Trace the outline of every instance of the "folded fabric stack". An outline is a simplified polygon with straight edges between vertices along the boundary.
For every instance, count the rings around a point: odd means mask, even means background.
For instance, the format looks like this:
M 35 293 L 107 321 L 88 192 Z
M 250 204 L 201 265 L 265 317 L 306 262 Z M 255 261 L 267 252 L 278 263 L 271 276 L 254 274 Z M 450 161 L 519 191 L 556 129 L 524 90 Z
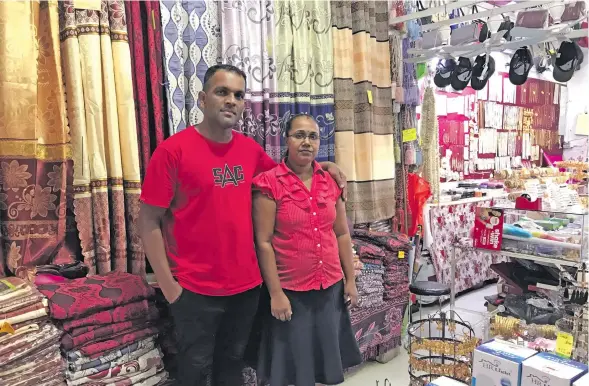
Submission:
M 60 386 L 65 384 L 64 373 L 64 365 L 59 348 L 61 332 L 55 325 L 51 323 L 47 315 L 47 300 L 33 286 L 21 279 L 14 277 L 0 279 L 0 385 L 15 386 Z
M 67 362 L 66 378 L 68 386 L 87 385 L 97 386 L 106 385 L 131 385 L 152 386 L 164 384 L 168 378 L 168 373 L 164 369 L 161 351 L 157 342 L 159 313 L 152 301 L 155 292 L 142 277 L 124 273 L 114 272 L 109 274 L 38 286 L 39 291 L 48 298 L 51 318 L 61 321 L 61 328 L 65 333 L 61 339 L 61 350 Z
M 384 254 L 382 261 L 384 266 L 384 292 L 383 296 L 384 300 L 398 300 L 399 294 L 408 293 L 409 277 L 409 271 L 407 255 L 411 248 L 411 243 L 408 236 L 404 234 L 393 232 L 379 232 L 364 230 L 356 230 L 353 237 L 359 241 L 363 241 L 381 249 Z M 402 257 L 399 253 L 402 252 Z
M 382 249 L 363 240 L 353 238 L 352 242 L 359 259 L 360 269 L 356 273 L 356 282 L 359 296 L 358 307 L 365 308 L 382 305 L 383 300 L 383 295 L 384 291 L 383 282 L 383 273 L 384 275 L 383 260 L 385 254 Z

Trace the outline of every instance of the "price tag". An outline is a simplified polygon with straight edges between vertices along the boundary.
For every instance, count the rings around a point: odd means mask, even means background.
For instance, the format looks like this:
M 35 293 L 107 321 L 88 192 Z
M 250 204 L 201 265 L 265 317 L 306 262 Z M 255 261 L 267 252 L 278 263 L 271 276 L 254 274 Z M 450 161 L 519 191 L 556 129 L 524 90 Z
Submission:
M 10 323 L 6 322 L 2 322 L 1 324 L 0 322 L 0 333 L 3 333 L 14 334 L 15 332 L 14 328 L 12 327 Z
M 371 104 L 373 104 L 373 99 L 372 90 L 367 90 L 368 103 Z
M 403 251 L 399 251 L 398 254 L 398 258 L 400 259 L 404 259 L 405 257 L 405 252 Z
M 403 130 L 402 133 L 402 142 L 409 142 L 417 140 L 417 129 L 415 128 L 408 128 L 410 129 Z
M 571 334 L 563 332 L 558 332 L 557 336 L 556 345 L 556 354 L 567 359 L 571 357 L 573 349 L 574 338 Z
M 74 7 L 75 9 L 79 9 L 92 10 L 101 11 L 101 1 L 99 0 L 74 0 Z

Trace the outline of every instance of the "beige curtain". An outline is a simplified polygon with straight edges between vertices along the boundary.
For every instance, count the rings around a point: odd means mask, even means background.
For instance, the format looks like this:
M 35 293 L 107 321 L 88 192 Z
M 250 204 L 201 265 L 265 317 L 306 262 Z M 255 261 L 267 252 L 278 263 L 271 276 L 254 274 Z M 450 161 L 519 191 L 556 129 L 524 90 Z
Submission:
M 348 177 L 349 198 L 346 204 L 348 215 L 355 224 L 389 219 L 394 215 L 395 205 L 393 116 L 390 65 L 390 54 L 388 38 L 388 9 L 386 1 L 335 1 L 331 3 L 334 62 L 335 129 L 335 154 L 336 162 Z
M 104 273 L 114 270 L 145 274 L 145 261 L 136 226 L 140 191 L 140 174 L 130 55 L 126 26 L 124 3 L 120 1 L 91 1 L 79 2 L 90 9 L 74 9 L 75 1 L 59 1 L 60 35 L 67 100 L 67 110 L 74 153 L 74 200 L 75 214 L 84 261 L 89 266 L 92 273 Z
M 35 274 L 35 266 L 50 263 L 67 263 L 75 261 L 77 246 L 69 197 L 66 187 L 71 186 L 72 166 L 66 115 L 59 43 L 57 1 L 1 1 L 0 6 L 0 277 L 10 272 L 22 278 L 33 279 Z

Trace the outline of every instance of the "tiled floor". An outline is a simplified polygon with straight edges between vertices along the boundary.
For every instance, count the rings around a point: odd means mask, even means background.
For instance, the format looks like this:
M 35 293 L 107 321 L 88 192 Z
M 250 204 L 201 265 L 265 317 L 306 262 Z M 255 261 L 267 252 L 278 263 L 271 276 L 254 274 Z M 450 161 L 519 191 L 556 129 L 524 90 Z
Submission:
M 401 349 L 400 355 L 388 363 L 383 364 L 372 362 L 363 365 L 359 370 L 347 377 L 344 386 L 404 386 L 409 384 L 408 365 L 408 356 L 406 351 Z M 496 294 L 496 285 L 493 284 L 458 297 L 456 301 L 456 307 L 471 311 L 472 312 L 457 311 L 460 316 L 466 321 L 474 325 L 477 336 L 482 333 L 480 322 L 486 310 L 484 306 L 484 297 L 489 295 Z M 423 315 L 437 311 L 431 308 L 421 310 Z M 443 309 L 448 310 L 447 305 Z

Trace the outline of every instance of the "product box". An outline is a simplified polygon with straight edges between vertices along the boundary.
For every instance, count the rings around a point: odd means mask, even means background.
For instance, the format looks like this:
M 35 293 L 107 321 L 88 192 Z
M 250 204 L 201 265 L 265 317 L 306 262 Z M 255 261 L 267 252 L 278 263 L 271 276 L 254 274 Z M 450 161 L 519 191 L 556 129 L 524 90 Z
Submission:
M 451 378 L 445 377 L 440 377 L 429 383 L 427 386 L 467 386 L 463 383 L 458 381 Z
M 538 353 L 534 350 L 511 344 L 507 342 L 495 339 L 480 346 L 475 350 L 474 355 L 472 378 L 472 386 L 520 386 L 522 367 L 522 362 Z
M 578 379 L 579 380 L 574 381 L 573 386 L 589 386 L 589 374 L 587 374 Z
M 523 366 L 522 381 L 521 386 L 571 386 L 575 380 L 587 373 L 588 369 L 587 365 L 568 359 L 562 358 L 554 354 L 548 353 L 541 353 L 524 361 Z

